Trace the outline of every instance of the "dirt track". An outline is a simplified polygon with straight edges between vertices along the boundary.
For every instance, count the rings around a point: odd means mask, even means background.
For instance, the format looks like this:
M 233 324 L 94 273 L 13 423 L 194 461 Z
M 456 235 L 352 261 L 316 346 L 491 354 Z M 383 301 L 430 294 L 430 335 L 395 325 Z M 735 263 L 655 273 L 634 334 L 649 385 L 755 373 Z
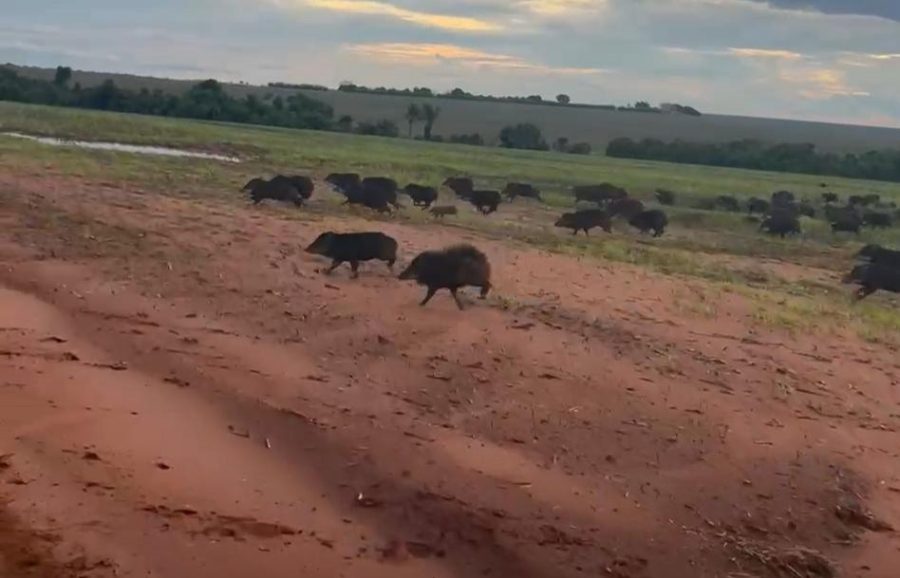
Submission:
M 900 354 L 846 335 L 789 336 L 756 327 L 739 295 L 722 293 L 715 318 L 695 317 L 678 304 L 692 299 L 695 282 L 473 238 L 451 228 L 429 229 L 329 217 L 301 221 L 285 219 L 282 211 L 158 197 L 72 180 L 6 177 L 0 176 L 0 559 L 0 576 L 251 576 L 617 577 L 828 576 L 825 559 L 844 576 L 893 577 L 900 558 L 900 539 L 884 525 L 900 526 L 900 393 Z M 328 278 L 317 272 L 323 263 L 299 250 L 318 232 L 381 228 L 400 240 L 404 256 L 465 238 L 477 242 L 494 263 L 496 296 L 459 313 L 446 293 L 418 309 L 422 289 L 393 280 L 383 265 L 368 264 L 356 281 L 343 268 Z

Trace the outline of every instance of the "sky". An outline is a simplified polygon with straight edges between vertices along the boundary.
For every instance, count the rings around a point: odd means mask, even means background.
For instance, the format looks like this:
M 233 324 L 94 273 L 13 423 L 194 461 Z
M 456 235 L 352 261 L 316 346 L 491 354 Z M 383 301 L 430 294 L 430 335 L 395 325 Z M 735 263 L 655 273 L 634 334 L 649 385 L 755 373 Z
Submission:
M 442 91 L 457 87 L 476 93 L 526 96 L 536 93 L 550 99 L 563 92 L 577 102 L 626 104 L 638 101 L 683 103 L 708 112 L 900 127 L 900 0 L 154 0 L 0 0 L 0 62 L 44 66 L 68 65 L 78 69 L 185 78 L 215 78 L 226 81 L 315 83 L 335 86 L 344 81 L 373 86 L 425 86 Z

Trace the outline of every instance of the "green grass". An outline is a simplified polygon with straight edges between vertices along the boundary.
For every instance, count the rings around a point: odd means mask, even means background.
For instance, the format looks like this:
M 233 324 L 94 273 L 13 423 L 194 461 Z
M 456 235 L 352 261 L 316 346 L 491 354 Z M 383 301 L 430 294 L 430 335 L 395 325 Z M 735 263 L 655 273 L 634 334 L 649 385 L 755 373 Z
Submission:
M 387 174 L 401 181 L 413 180 L 436 185 L 448 175 L 466 174 L 476 176 L 484 186 L 499 186 L 509 180 L 531 181 L 545 189 L 550 205 L 569 205 L 568 190 L 573 184 L 609 181 L 623 186 L 639 198 L 650 199 L 655 189 L 661 187 L 676 190 L 685 201 L 727 193 L 747 197 L 755 195 L 767 196 L 774 190 L 789 189 L 801 196 L 818 196 L 823 177 L 616 159 L 597 156 L 584 157 L 546 152 L 518 151 L 320 132 L 206 122 L 0 103 L 0 130 L 83 139 L 173 146 L 206 150 L 233 151 L 247 159 L 243 165 L 227 172 L 247 175 L 259 170 L 289 169 L 323 173 L 338 169 L 359 171 L 368 174 Z M 900 201 L 900 184 L 826 178 L 832 188 L 844 194 L 875 192 Z
M 637 265 L 662 273 L 708 280 L 720 288 L 750 288 L 760 322 L 789 329 L 829 318 L 860 327 L 860 332 L 874 338 L 900 330 L 900 315 L 885 296 L 850 308 L 846 290 L 813 278 L 788 279 L 770 265 L 790 263 L 837 272 L 848 268 L 852 252 L 864 241 L 900 245 L 900 228 L 864 233 L 860 238 L 834 237 L 824 221 L 804 219 L 804 235 L 799 239 L 782 240 L 760 234 L 744 215 L 690 208 L 699 199 L 727 193 L 740 197 L 769 196 L 773 190 L 788 189 L 800 197 L 819 198 L 821 177 L 647 162 L 433 143 L 329 133 L 191 121 L 0 103 L 0 130 L 82 139 L 160 145 L 229 152 L 243 158 L 240 164 L 55 147 L 0 135 L 0 170 L 16 174 L 57 174 L 111 184 L 125 189 L 190 198 L 206 198 L 234 204 L 247 202 L 239 189 L 250 177 L 278 172 L 304 172 L 320 177 L 331 171 L 358 171 L 365 175 L 388 175 L 403 183 L 411 181 L 436 185 L 449 175 L 472 175 L 480 186 L 500 188 L 507 180 L 530 181 L 543 188 L 546 205 L 520 200 L 487 219 L 463 206 L 458 217 L 447 220 L 447 225 L 554 251 Z M 651 203 L 655 188 L 670 188 L 678 193 L 679 205 L 666 208 L 673 226 L 662 239 L 642 239 L 617 222 L 615 234 L 573 237 L 552 227 L 557 214 L 574 206 L 569 190 L 573 184 L 607 181 L 626 187 L 633 195 Z M 900 184 L 827 178 L 832 189 L 845 195 L 875 192 L 900 204 Z M 336 196 L 319 191 L 307 213 L 335 213 Z M 426 227 L 431 218 L 419 210 L 406 210 L 391 218 Z M 700 304 L 701 310 L 714 311 L 713 304 Z M 455 202 L 444 192 L 442 202 Z

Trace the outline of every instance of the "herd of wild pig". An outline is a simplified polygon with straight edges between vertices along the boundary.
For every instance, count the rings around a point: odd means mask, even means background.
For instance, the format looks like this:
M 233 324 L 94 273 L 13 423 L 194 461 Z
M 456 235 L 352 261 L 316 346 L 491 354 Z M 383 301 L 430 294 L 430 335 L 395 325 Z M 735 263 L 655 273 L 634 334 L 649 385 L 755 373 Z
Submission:
M 420 305 L 426 305 L 439 289 L 448 289 L 460 310 L 464 308 L 457 291 L 467 285 L 481 288 L 481 299 L 485 298 L 490 290 L 491 269 L 486 256 L 476 248 L 466 243 L 439 250 L 421 252 L 398 277 L 402 280 L 414 280 L 419 284 L 427 287 L 427 293 Z M 321 234 L 306 248 L 306 252 L 331 258 L 332 263 L 325 273 L 329 274 L 343 263 L 349 263 L 354 277 L 358 276 L 359 263 L 374 260 L 384 261 L 392 271 L 397 258 L 398 244 L 396 240 L 382 232 L 339 233 L 327 232 Z
M 593 208 L 578 208 L 559 217 L 554 226 L 571 230 L 573 235 L 596 228 L 611 232 L 613 219 L 622 218 L 638 231 L 660 237 L 668 225 L 667 213 L 659 209 L 648 209 L 624 189 L 608 183 L 593 185 L 576 185 L 572 190 L 575 202 L 594 204 Z M 456 292 L 463 286 L 480 287 L 483 299 L 490 289 L 490 266 L 484 254 L 471 245 L 459 245 L 439 251 L 428 251 L 418 255 L 401 275 L 399 279 L 414 280 L 428 288 L 421 305 L 425 305 L 438 289 L 448 288 L 459 307 L 464 307 Z M 362 177 L 356 173 L 331 173 L 324 180 L 331 188 L 345 197 L 344 204 L 363 206 L 379 212 L 388 212 L 402 208 L 398 198 L 402 194 L 408 196 L 416 207 L 427 210 L 437 219 L 459 214 L 455 205 L 436 205 L 439 195 L 437 187 L 411 183 L 401 189 L 395 180 L 387 177 Z M 343 263 L 349 263 L 355 277 L 361 261 L 382 260 L 391 268 L 396 260 L 397 241 L 379 232 L 342 234 L 330 232 L 323 234 L 307 248 L 308 252 L 330 257 L 333 262 L 327 273 Z M 822 212 L 835 233 L 850 232 L 858 234 L 863 227 L 891 227 L 900 214 L 895 204 L 882 202 L 878 195 L 850 196 L 843 205 L 836 193 L 824 192 Z M 808 200 L 797 200 L 790 191 L 777 191 L 768 199 L 753 197 L 746 204 L 748 219 L 760 222 L 759 230 L 782 237 L 801 233 L 801 217 L 815 218 L 817 210 Z M 859 284 L 857 298 L 862 299 L 878 289 L 900 293 L 900 252 L 870 244 L 856 255 L 860 262 L 844 278 L 844 282 Z M 459 200 L 469 203 L 483 215 L 494 213 L 504 201 L 510 202 L 519 197 L 542 201 L 540 189 L 528 183 L 509 182 L 503 190 L 478 189 L 470 177 L 449 177 L 443 183 Z M 254 178 L 244 186 L 254 205 L 268 199 L 302 206 L 312 195 L 316 185 L 309 176 L 277 176 L 270 179 Z M 723 195 L 712 199 L 705 199 L 695 208 L 738 212 L 744 210 L 740 201 L 732 196 Z M 656 198 L 661 206 L 676 205 L 676 193 L 658 188 Z
M 664 211 L 656 209 L 647 210 L 642 202 L 629 196 L 625 189 L 606 183 L 596 185 L 582 185 L 572 188 L 576 202 L 593 203 L 600 208 L 578 210 L 563 214 L 555 225 L 572 231 L 574 235 L 583 230 L 587 236 L 590 230 L 598 227 L 610 233 L 613 218 L 622 218 L 642 233 L 651 233 L 657 237 L 662 235 L 668 225 L 668 218 Z M 331 173 L 325 179 L 332 189 L 345 197 L 344 204 L 364 206 L 376 211 L 386 213 L 402 208 L 398 198 L 402 194 L 407 195 L 416 207 L 429 211 L 436 218 L 459 214 L 455 205 L 435 206 L 439 196 L 437 187 L 411 183 L 401 188 L 394 179 L 383 177 L 362 177 L 356 173 Z M 509 202 L 521 197 L 542 201 L 540 190 L 529 183 L 509 182 L 503 190 L 478 189 L 470 177 L 449 177 L 442 184 L 453 192 L 457 199 L 468 203 L 484 215 L 495 213 L 504 201 Z M 266 199 L 292 203 L 301 207 L 311 196 L 316 186 L 309 176 L 286 176 L 278 175 L 269 180 L 254 178 L 243 187 L 255 205 Z

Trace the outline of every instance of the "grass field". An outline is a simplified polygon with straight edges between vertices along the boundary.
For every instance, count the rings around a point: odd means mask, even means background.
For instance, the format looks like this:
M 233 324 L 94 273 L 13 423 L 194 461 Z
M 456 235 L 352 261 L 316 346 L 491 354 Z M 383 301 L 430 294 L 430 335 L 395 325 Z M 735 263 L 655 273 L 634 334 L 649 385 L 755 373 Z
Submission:
M 824 221 L 805 219 L 803 238 L 783 241 L 762 235 L 741 215 L 688 208 L 701 198 L 725 194 L 768 197 L 774 190 L 787 189 L 802 197 L 819 198 L 823 177 L 760 172 L 532 152 L 417 142 L 405 140 L 144 117 L 0 103 L 0 130 L 73 138 L 171 146 L 239 155 L 240 164 L 52 147 L 9 137 L 0 137 L 0 170 L 18 174 L 54 173 L 157 194 L 245 203 L 238 190 L 250 177 L 278 172 L 306 172 L 320 178 L 331 171 L 357 171 L 366 175 L 387 175 L 403 183 L 410 181 L 436 185 L 449 175 L 471 175 L 483 187 L 500 187 L 508 180 L 533 182 L 543 188 L 547 205 L 521 201 L 501 207 L 500 213 L 486 219 L 466 209 L 448 225 L 470 229 L 485 235 L 527 243 L 545 249 L 640 265 L 664 273 L 710 280 L 721 289 L 744 292 L 758 308 L 760 321 L 794 330 L 811 325 L 858 325 L 860 332 L 872 338 L 900 330 L 900 316 L 891 297 L 880 296 L 851 308 L 847 289 L 838 290 L 834 279 L 850 265 L 850 256 L 864 241 L 900 245 L 900 229 L 866 232 L 858 238 L 834 237 Z M 606 181 L 628 188 L 632 195 L 652 204 L 653 191 L 661 186 L 677 192 L 679 206 L 668 208 L 673 225 L 670 235 L 650 242 L 617 225 L 615 235 L 573 238 L 551 226 L 557 214 L 575 204 L 568 190 L 574 184 Z M 900 185 L 828 178 L 829 190 L 845 195 L 875 192 L 900 203 Z M 329 193 L 319 193 L 308 211 L 335 213 L 338 199 Z M 409 208 L 393 218 L 425 226 L 428 216 Z M 285 209 L 286 218 L 297 213 Z M 453 202 L 444 192 L 443 202 Z
M 503 126 L 531 121 L 541 127 L 549 143 L 559 137 L 567 137 L 572 142 L 589 142 L 597 152 L 602 152 L 610 140 L 618 137 L 655 138 L 667 141 L 677 139 L 720 142 L 750 138 L 772 142 L 811 142 L 824 150 L 840 152 L 892 148 L 900 144 L 900 130 L 896 129 L 709 114 L 697 117 L 620 112 L 597 109 L 443 99 L 431 99 L 443 111 L 434 129 L 437 135 L 480 133 L 488 144 L 494 144 Z M 358 121 L 394 120 L 405 131 L 404 113 L 411 102 L 425 102 L 420 98 L 330 91 L 303 91 L 306 95 L 332 105 L 337 117 L 348 114 Z M 177 93 L 184 91 L 197 82 L 97 72 L 74 71 L 73 81 L 86 86 L 98 85 L 109 77 L 123 88 L 138 90 L 145 88 Z M 226 89 L 238 98 L 252 93 L 258 96 L 291 94 L 296 90 L 241 84 L 227 84 Z M 28 76 L 50 80 L 55 72 L 51 69 L 16 67 L 19 72 Z M 635 95 L 635 99 L 649 98 L 653 95 Z

